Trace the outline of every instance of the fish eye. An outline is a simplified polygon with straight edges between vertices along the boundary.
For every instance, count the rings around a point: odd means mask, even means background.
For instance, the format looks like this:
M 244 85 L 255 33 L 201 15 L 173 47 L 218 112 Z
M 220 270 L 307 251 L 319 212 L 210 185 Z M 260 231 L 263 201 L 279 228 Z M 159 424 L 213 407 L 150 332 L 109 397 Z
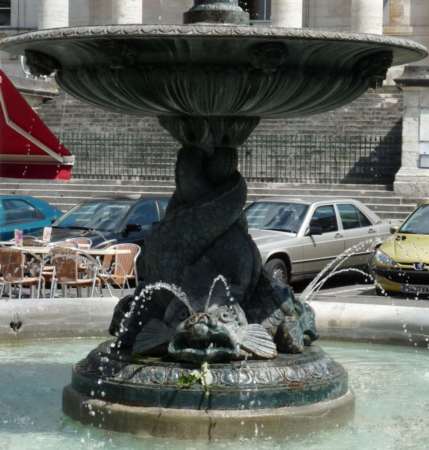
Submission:
M 183 310 L 179 313 L 179 320 L 185 320 L 188 316 L 188 315 L 187 311 Z
M 225 322 L 230 322 L 234 320 L 234 316 L 229 312 L 227 311 L 223 311 L 220 315 L 220 319 Z

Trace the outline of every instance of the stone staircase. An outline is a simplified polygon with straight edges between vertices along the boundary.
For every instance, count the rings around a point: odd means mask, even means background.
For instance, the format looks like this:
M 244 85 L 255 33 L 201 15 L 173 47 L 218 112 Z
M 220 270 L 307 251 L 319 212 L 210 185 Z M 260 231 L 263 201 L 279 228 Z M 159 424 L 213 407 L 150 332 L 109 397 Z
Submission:
M 93 197 L 122 196 L 139 196 L 170 195 L 175 187 L 173 181 L 134 181 L 112 180 L 76 179 L 69 182 L 60 182 L 33 180 L 19 180 L 0 178 L 0 195 L 30 195 L 43 199 L 65 211 L 80 202 Z M 416 206 L 421 199 L 417 198 L 407 198 L 396 195 L 387 185 L 337 184 L 332 185 L 324 184 L 263 183 L 248 183 L 249 201 L 271 196 L 277 196 L 287 199 L 295 199 L 310 200 L 330 198 L 353 198 L 362 202 L 384 219 L 404 219 Z

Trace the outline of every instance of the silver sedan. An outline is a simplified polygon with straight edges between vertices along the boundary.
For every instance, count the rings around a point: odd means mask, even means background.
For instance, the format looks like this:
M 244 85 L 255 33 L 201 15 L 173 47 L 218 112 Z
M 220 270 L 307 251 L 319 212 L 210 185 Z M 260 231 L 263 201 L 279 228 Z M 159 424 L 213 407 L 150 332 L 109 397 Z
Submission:
M 352 199 L 318 201 L 312 202 L 297 200 L 286 200 L 282 198 L 267 198 L 255 202 L 248 206 L 245 211 L 249 226 L 249 231 L 260 251 L 265 268 L 271 276 L 290 282 L 312 277 L 348 248 L 353 247 L 353 256 L 345 260 L 342 267 L 367 265 L 374 243 L 384 239 L 390 235 L 390 224 L 382 220 L 373 212 L 360 202 Z

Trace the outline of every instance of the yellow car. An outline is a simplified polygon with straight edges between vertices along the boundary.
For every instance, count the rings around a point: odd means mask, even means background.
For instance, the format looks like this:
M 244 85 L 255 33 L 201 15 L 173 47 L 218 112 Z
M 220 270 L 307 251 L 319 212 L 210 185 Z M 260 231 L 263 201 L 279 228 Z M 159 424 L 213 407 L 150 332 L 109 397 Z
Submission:
M 372 271 L 376 280 L 379 294 L 383 291 L 416 295 L 422 294 L 429 295 L 429 201 L 419 205 L 417 209 L 410 215 L 399 229 L 392 229 L 393 235 L 386 240 L 376 251 L 371 261 Z

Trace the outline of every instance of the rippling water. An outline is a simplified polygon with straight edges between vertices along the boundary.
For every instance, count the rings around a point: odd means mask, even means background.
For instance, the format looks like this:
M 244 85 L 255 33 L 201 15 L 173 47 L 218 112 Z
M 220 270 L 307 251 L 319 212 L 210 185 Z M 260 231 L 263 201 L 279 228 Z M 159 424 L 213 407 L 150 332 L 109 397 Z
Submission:
M 171 440 L 151 439 L 142 440 L 129 436 L 82 426 L 63 416 L 61 412 L 61 395 L 63 386 L 69 383 L 72 363 L 82 359 L 100 340 L 76 339 L 63 341 L 43 341 L 26 344 L 19 343 L 0 346 L 0 450 L 71 450 L 80 449 L 165 450 L 173 448 L 177 450 L 226 449 L 232 450 L 257 449 L 311 450 L 372 449 L 416 449 L 421 450 L 429 448 L 429 351 L 376 345 L 325 342 L 321 346 L 349 370 L 350 382 L 356 396 L 356 416 L 346 427 L 283 440 L 246 441 L 235 443 L 217 443 L 175 442 Z

